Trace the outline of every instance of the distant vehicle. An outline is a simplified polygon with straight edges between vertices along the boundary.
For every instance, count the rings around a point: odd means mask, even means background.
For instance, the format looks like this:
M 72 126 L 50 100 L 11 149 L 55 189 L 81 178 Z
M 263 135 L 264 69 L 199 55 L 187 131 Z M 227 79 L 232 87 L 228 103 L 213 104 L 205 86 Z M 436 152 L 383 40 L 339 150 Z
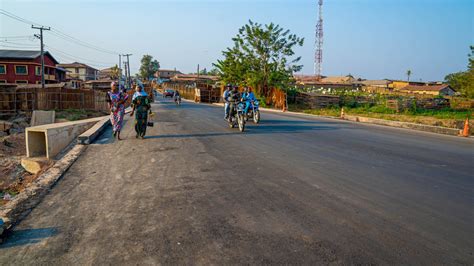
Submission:
M 172 98 L 174 94 L 174 90 L 168 89 L 166 89 L 163 93 L 163 98 L 167 98 L 168 97 Z

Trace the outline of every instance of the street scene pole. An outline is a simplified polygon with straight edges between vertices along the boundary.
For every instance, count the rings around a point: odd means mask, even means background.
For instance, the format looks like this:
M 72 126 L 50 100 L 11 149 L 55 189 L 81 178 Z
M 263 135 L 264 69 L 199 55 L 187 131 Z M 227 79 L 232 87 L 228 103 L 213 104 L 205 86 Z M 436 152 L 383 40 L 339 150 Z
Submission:
M 119 67 L 118 71 L 119 75 L 118 73 L 119 78 L 118 76 L 119 85 L 122 77 L 122 67 L 121 60 L 121 56 L 119 53 L 119 64 L 118 69 Z
M 123 57 L 124 55 L 127 59 L 127 61 L 125 67 L 126 73 L 128 72 L 128 75 L 126 74 L 126 81 L 129 89 L 130 87 L 131 89 L 131 84 L 130 71 L 129 56 L 133 55 L 131 54 L 124 54 Z
M 35 35 L 37 37 L 39 37 L 41 45 L 40 50 L 41 50 L 40 54 L 41 53 L 41 83 L 43 90 L 45 86 L 44 67 L 44 53 L 43 34 L 43 30 L 50 30 L 50 27 L 46 27 L 48 28 L 41 26 L 42 27 L 37 27 L 33 25 L 31 27 L 34 29 L 38 29 L 40 30 L 40 34 L 39 36 Z

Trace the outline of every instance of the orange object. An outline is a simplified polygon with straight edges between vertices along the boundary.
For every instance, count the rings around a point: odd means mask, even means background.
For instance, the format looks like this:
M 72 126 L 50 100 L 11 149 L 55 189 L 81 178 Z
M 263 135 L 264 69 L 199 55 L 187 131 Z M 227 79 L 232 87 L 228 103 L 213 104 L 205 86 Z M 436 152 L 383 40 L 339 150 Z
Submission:
M 344 119 L 345 113 L 344 112 L 344 108 L 342 107 L 341 109 L 340 118 Z
M 464 128 L 463 128 L 461 136 L 465 137 L 469 137 L 470 135 L 470 129 L 469 122 L 469 118 L 467 117 L 464 124 Z

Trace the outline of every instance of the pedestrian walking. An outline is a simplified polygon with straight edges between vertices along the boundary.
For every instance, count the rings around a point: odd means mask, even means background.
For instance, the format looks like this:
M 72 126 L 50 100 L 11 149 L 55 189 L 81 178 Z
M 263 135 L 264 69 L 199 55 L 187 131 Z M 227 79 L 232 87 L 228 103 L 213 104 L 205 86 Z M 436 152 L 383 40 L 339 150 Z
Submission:
M 113 128 L 113 136 L 120 140 L 121 140 L 120 136 L 120 132 L 122 128 L 123 123 L 123 119 L 125 112 L 125 103 L 128 99 L 128 95 L 120 90 L 119 90 L 118 86 L 116 82 L 111 82 L 111 90 L 107 94 L 107 100 L 110 111 L 110 118 Z
M 135 85 L 135 92 L 132 98 L 132 111 L 130 115 L 131 116 L 135 115 L 135 124 L 136 138 L 144 138 L 148 124 L 148 114 L 151 113 L 151 107 L 150 100 L 147 93 L 143 90 L 143 85 Z

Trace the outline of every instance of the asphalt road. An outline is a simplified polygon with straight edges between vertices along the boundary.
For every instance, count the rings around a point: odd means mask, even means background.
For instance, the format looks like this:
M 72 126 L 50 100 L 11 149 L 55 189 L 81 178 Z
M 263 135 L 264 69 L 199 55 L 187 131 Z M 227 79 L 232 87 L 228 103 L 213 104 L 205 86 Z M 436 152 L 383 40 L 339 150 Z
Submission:
M 126 139 L 120 142 L 110 139 L 110 131 L 89 147 L 46 197 L 14 231 L 0 249 L 0 264 L 139 264 L 419 264 L 474 264 L 474 140 L 334 120 L 269 113 L 263 113 L 261 125 L 249 124 L 245 134 L 226 127 L 222 108 L 185 102 L 179 107 L 166 100 L 153 106 L 157 113 L 156 127 L 150 128 L 145 140 L 136 139 L 132 127 L 133 121 L 128 117 L 123 134 Z

